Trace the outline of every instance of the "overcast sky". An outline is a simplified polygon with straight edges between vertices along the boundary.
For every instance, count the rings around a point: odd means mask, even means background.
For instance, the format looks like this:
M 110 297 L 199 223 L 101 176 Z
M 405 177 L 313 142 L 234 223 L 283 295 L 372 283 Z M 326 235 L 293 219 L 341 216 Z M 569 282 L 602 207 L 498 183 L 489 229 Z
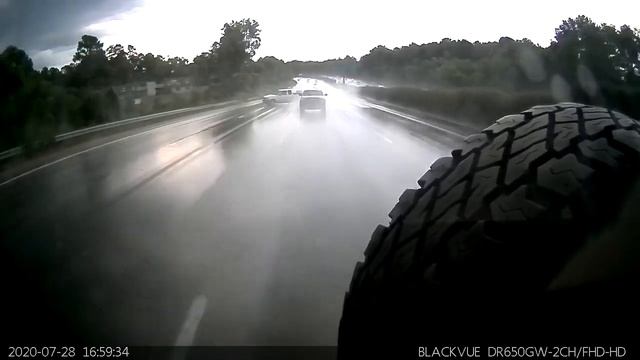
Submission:
M 445 38 L 490 41 L 506 36 L 518 39 L 526 37 L 546 47 L 554 36 L 554 29 L 566 18 L 584 14 L 596 21 L 618 25 L 626 24 L 640 28 L 640 1 L 599 0 L 573 1 L 552 0 L 522 1 L 477 0 L 473 1 L 385 0 L 352 1 L 342 0 L 244 0 L 240 1 L 174 0 L 0 0 L 0 48 L 13 44 L 27 50 L 37 68 L 44 66 L 60 66 L 70 62 L 78 40 L 83 33 L 97 35 L 106 46 L 117 43 L 134 45 L 141 52 L 190 58 L 206 50 L 219 38 L 222 25 L 230 20 L 251 17 L 260 23 L 262 31 L 262 45 L 256 56 L 272 55 L 285 60 L 321 60 L 349 55 L 360 57 L 378 44 L 391 47 L 435 41 Z

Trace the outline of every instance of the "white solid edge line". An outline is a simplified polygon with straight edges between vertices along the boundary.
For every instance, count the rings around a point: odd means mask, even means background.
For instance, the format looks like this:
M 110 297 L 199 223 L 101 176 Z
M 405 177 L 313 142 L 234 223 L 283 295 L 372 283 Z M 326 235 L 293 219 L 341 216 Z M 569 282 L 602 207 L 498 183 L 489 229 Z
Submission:
M 463 139 L 467 137 L 465 136 L 450 130 L 443 128 L 442 127 L 425 122 L 413 117 L 399 112 L 382 106 L 370 103 L 367 103 L 367 106 L 385 112 L 389 113 L 393 115 L 427 126 L 431 127 L 435 129 Z
M 180 126 L 192 122 L 201 121 L 219 114 L 221 113 L 215 113 L 199 117 L 195 119 L 184 120 L 180 122 L 172 123 L 155 127 L 149 130 L 133 134 L 104 143 L 89 148 L 66 156 L 48 163 L 42 165 L 13 177 L 6 180 L 0 184 L 0 186 L 3 186 L 43 169 L 77 156 L 97 149 L 135 137 L 147 134 L 167 127 Z M 229 109 L 234 111 L 235 109 Z
M 142 132 L 130 135 L 120 138 L 101 144 L 97 145 L 81 151 L 74 153 L 53 161 L 42 165 L 9 179 L 4 181 L 0 185 L 1 186 L 8 184 L 23 177 L 66 160 L 91 151 L 135 137 L 147 134 L 153 132 L 157 130 L 165 127 L 170 125 L 158 127 Z
M 203 295 L 198 295 L 193 301 L 188 311 L 187 315 L 175 342 L 175 346 L 191 346 L 193 343 L 197 329 L 207 307 L 207 298 Z

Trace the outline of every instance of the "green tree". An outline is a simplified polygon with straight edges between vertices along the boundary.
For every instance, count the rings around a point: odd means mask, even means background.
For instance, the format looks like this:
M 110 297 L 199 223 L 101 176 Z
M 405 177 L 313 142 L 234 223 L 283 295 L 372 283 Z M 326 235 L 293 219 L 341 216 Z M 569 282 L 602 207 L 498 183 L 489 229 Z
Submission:
M 108 64 L 110 69 L 110 73 L 111 83 L 118 84 L 123 84 L 132 80 L 134 72 L 134 65 L 129 60 L 127 50 L 120 44 L 108 46 L 106 52 L 106 56 L 108 60 Z
M 142 73 L 145 80 L 154 81 L 161 81 L 168 77 L 170 73 L 170 67 L 168 63 L 163 56 L 159 55 L 155 55 L 151 53 L 146 53 L 142 58 L 140 63 L 142 68 Z
M 219 74 L 229 76 L 238 73 L 243 66 L 252 59 L 256 51 L 260 46 L 261 42 L 259 25 L 257 21 L 248 18 L 237 21 L 233 21 L 224 25 L 222 29 L 222 35 L 219 41 L 213 44 L 210 51 L 211 55 L 210 60 L 214 62 Z
M 189 72 L 192 77 L 195 78 L 195 82 L 201 85 L 209 84 L 211 75 L 214 73 L 214 65 L 212 60 L 212 56 L 210 52 L 204 52 L 194 58 L 189 68 Z
M 100 42 L 97 37 L 90 35 L 83 35 L 77 45 L 77 50 L 73 57 L 73 63 L 80 63 L 86 58 L 93 56 L 104 56 L 103 43 Z
M 181 57 L 172 57 L 167 60 L 168 71 L 171 76 L 178 77 L 187 75 L 188 59 Z
M 64 76 L 60 69 L 53 67 L 49 68 L 45 67 L 40 72 L 43 79 L 53 84 L 58 85 L 63 85 L 64 83 Z
M 21 131 L 24 125 L 24 117 L 20 114 L 26 110 L 23 93 L 33 76 L 33 65 L 32 61 L 24 51 L 14 46 L 8 46 L 0 55 L 0 78 L 2 82 L 0 85 L 0 150 L 4 150 L 18 144 L 21 138 Z
M 638 29 L 634 29 L 624 24 L 617 33 L 615 39 L 613 39 L 617 48 L 615 60 L 615 65 L 621 70 L 625 82 L 634 85 L 640 85 L 640 32 Z
M 128 45 L 126 55 L 127 53 L 127 59 L 131 65 L 133 69 L 134 73 L 139 74 L 142 72 L 142 61 L 143 55 L 138 52 L 136 48 L 132 45 Z
M 33 63 L 25 51 L 14 46 L 8 46 L 0 55 L 0 79 L 2 79 L 2 84 L 0 84 L 0 99 L 5 99 L 9 96 L 16 93 L 21 87 L 23 87 L 28 78 L 34 74 Z
M 73 57 L 73 64 L 67 69 L 69 73 L 69 84 L 76 87 L 97 86 L 104 86 L 111 83 L 110 76 L 110 71 L 107 57 L 103 48 L 103 44 L 99 41 L 97 37 L 90 35 L 83 35 L 77 46 L 77 50 Z
M 618 35 L 615 28 L 605 24 L 597 25 L 589 18 L 583 15 L 565 20 L 555 31 L 555 40 L 550 47 L 550 54 L 557 72 L 569 83 L 576 92 L 582 92 L 584 87 L 583 74 L 587 73 L 596 81 L 599 86 L 609 86 L 618 84 L 622 82 L 623 73 L 620 68 L 622 64 L 615 64 L 621 60 L 616 44 Z
M 0 76 L 3 80 L 0 87 L 0 150 L 20 145 L 25 145 L 28 151 L 45 145 L 52 141 L 57 125 L 57 119 L 54 113 L 54 109 L 58 102 L 51 85 L 42 79 L 41 74 L 33 70 L 32 61 L 24 51 L 11 45 L 0 54 Z

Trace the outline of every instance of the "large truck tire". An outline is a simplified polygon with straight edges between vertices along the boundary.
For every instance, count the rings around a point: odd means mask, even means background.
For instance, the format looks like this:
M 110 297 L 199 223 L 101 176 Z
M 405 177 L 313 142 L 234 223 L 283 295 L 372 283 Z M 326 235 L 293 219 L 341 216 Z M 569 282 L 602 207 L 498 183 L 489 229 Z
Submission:
M 400 358 L 397 350 L 418 358 L 417 345 L 428 343 L 458 344 L 483 339 L 522 342 L 530 332 L 544 332 L 550 342 L 562 340 L 567 332 L 588 328 L 589 324 L 612 321 L 611 316 L 636 316 L 623 305 L 637 293 L 629 289 L 638 284 L 623 277 L 602 281 L 577 281 L 571 286 L 556 286 L 557 280 L 571 262 L 586 246 L 589 239 L 615 220 L 630 190 L 635 186 L 640 168 L 640 123 L 616 111 L 573 103 L 534 107 L 519 114 L 505 116 L 479 134 L 467 137 L 461 149 L 452 151 L 452 156 L 438 159 L 418 182 L 420 188 L 406 190 L 390 213 L 390 224 L 376 228 L 366 249 L 364 261 L 357 264 L 344 304 L 338 339 L 338 358 Z M 606 326 L 602 334 L 613 334 L 616 330 Z M 615 304 L 600 302 L 603 298 L 614 299 Z M 604 340 L 592 332 L 593 341 Z

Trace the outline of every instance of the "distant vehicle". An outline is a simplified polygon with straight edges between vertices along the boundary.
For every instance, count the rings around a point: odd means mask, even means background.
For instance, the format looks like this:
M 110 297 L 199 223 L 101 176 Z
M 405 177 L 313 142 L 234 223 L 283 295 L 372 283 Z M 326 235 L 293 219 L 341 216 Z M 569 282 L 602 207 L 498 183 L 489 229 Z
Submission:
M 299 111 L 302 116 L 306 110 L 320 110 L 323 116 L 326 114 L 326 100 L 325 98 L 326 94 L 321 90 L 309 89 L 311 90 L 304 90 L 301 95 L 299 103 Z
M 263 97 L 263 102 L 266 104 L 272 105 L 276 103 L 288 103 L 293 101 L 295 97 L 294 93 L 292 89 L 279 89 L 277 94 L 273 95 L 267 95 Z

